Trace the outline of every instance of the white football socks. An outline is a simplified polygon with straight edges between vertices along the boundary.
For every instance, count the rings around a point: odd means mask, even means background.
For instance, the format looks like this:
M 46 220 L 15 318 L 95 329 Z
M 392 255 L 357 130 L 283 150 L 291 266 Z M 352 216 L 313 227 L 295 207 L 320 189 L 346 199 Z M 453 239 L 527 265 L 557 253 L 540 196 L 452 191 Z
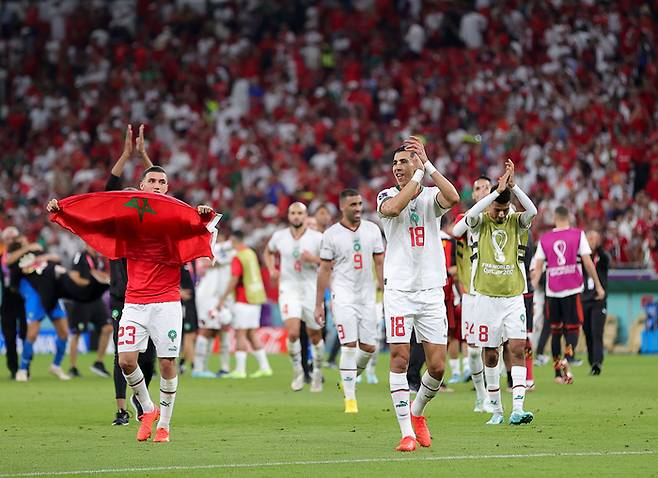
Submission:
M 511 372 L 513 385 L 512 387 L 513 407 L 513 411 L 523 411 L 525 395 L 526 393 L 526 375 L 527 371 L 525 366 L 512 366 Z
M 402 437 L 410 436 L 415 438 L 415 434 L 412 426 L 409 400 L 410 402 L 410 392 L 406 373 L 398 373 L 390 372 L 389 377 L 389 381 L 392 400 L 397 419 L 401 430 Z
M 411 413 L 416 417 L 424 415 L 425 408 L 429 402 L 435 397 L 439 390 L 443 379 L 437 379 L 433 377 L 426 370 L 421 378 L 421 384 L 418 392 L 413 402 L 411 409 Z
M 485 376 L 487 384 L 487 389 L 490 402 L 493 409 L 494 413 L 503 413 L 503 409 L 500 390 L 500 375 L 498 366 L 492 368 L 485 366 Z
M 253 356 L 255 357 L 258 363 L 260 371 L 269 371 L 271 370 L 266 352 L 264 348 L 260 348 L 262 349 L 252 351 Z
M 342 346 L 339 362 L 340 375 L 345 398 L 348 399 L 356 399 L 355 390 L 356 384 L 355 384 L 357 373 L 357 361 L 356 357 L 357 351 L 355 347 L 348 347 Z
M 210 342 L 207 337 L 201 335 L 197 335 L 195 347 L 195 353 L 193 367 L 193 371 L 197 372 L 201 372 L 207 370 L 207 365 L 208 353 Z
M 160 378 L 160 417 L 157 428 L 162 428 L 169 429 L 170 421 L 172 417 L 178 382 L 178 378 L 177 376 L 171 379 Z
M 356 364 L 357 376 L 361 375 L 368 365 L 371 359 L 372 359 L 373 353 L 367 352 L 357 347 L 356 350 Z
M 127 383 L 131 388 L 136 398 L 139 402 L 144 412 L 148 413 L 153 411 L 155 407 L 151 400 L 141 368 L 139 366 L 129 375 L 124 375 Z
M 293 368 L 296 370 L 302 368 L 301 347 L 301 343 L 299 339 L 291 342 L 288 338 L 287 342 L 288 352 L 292 362 Z
M 484 376 L 484 367 L 482 357 L 482 349 L 479 347 L 474 347 L 468 346 L 468 359 L 472 379 L 476 392 L 477 399 L 486 400 L 486 394 Z

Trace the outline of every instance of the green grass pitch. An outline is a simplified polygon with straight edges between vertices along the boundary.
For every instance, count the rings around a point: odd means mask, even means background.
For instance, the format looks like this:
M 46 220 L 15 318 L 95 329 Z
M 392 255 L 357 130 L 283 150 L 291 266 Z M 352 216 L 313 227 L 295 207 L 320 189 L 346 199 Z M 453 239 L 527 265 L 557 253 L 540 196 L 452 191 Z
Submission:
M 110 427 L 114 412 L 112 379 L 100 379 L 87 370 L 93 357 L 81 356 L 82 378 L 63 383 L 46 373 L 50 357 L 36 356 L 32 380 L 27 384 L 0 379 L 0 478 L 9 476 L 198 477 L 223 476 L 311 476 L 315 478 L 327 476 L 379 477 L 396 476 L 597 476 L 658 477 L 658 357 L 634 356 L 608 356 L 602 376 L 589 377 L 585 366 L 575 369 L 575 382 L 571 387 L 553 384 L 551 367 L 536 368 L 537 390 L 528 394 L 525 407 L 535 413 L 535 421 L 528 426 L 484 426 L 488 416 L 471 412 L 474 399 L 470 384 L 457 384 L 455 394 L 440 394 L 428 407 L 427 419 L 433 436 L 433 446 L 408 455 L 392 451 L 400 436 L 388 391 L 387 356 L 382 355 L 378 365 L 379 385 L 360 384 L 357 390 L 360 413 L 348 416 L 343 413 L 342 393 L 337 389 L 338 371 L 325 369 L 325 391 L 319 394 L 289 390 L 290 370 L 287 356 L 271 356 L 275 377 L 256 380 L 193 379 L 187 374 L 181 378 L 172 424 L 170 444 L 136 443 L 136 421 L 125 427 Z M 157 400 L 159 378 L 151 383 L 151 393 Z M 511 395 L 503 394 L 507 417 L 511 406 Z M 256 367 L 252 357 L 248 366 Z

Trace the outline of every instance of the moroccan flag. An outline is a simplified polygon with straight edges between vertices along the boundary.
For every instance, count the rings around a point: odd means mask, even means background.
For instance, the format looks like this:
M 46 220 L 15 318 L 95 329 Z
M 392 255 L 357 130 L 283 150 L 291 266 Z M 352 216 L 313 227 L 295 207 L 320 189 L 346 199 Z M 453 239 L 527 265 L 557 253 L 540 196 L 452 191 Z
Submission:
M 179 265 L 200 257 L 213 258 L 211 244 L 215 242 L 216 231 L 215 227 L 222 215 L 212 215 L 200 216 L 196 209 L 179 200 L 166 195 L 136 191 L 109 191 L 70 196 L 59 201 L 60 211 L 51 214 L 50 219 L 77 235 L 93 248 L 110 259 L 126 258 L 132 260 L 156 262 L 164 264 Z

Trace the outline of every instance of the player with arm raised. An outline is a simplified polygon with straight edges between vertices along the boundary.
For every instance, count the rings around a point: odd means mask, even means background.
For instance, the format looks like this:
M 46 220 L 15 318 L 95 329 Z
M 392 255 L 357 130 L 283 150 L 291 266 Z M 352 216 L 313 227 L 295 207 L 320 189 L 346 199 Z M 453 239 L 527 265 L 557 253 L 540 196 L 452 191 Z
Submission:
M 292 361 L 293 377 L 291 388 L 295 391 L 302 390 L 304 383 L 304 374 L 301 362 L 300 326 L 302 319 L 305 323 L 313 346 L 313 374 L 311 384 L 311 392 L 321 392 L 323 387 L 321 367 L 324 351 L 324 343 L 322 335 L 322 327 L 314 320 L 314 312 L 316 296 L 317 271 L 320 263 L 320 248 L 322 233 L 306 228 L 307 208 L 303 203 L 295 202 L 288 207 L 289 227 L 275 232 L 268 243 L 264 253 L 264 259 L 271 278 L 279 281 L 279 304 L 288 336 L 288 351 Z M 275 265 L 275 254 L 280 255 L 280 274 Z
M 430 162 L 419 139 L 410 136 L 394 153 L 391 171 L 398 185 L 378 193 L 377 210 L 381 218 L 387 242 L 387 249 L 384 262 L 384 307 L 387 341 L 390 345 L 390 389 L 394 407 L 402 435 L 397 451 L 415 451 L 417 441 L 422 446 L 431 446 L 431 439 L 424 415 L 425 406 L 437 393 L 442 382 L 444 371 L 448 328 L 443 289 L 447 275 L 437 219 L 459 201 L 459 195 L 454 187 Z M 426 357 L 427 370 L 421 379 L 421 386 L 411 408 L 409 387 L 406 374 L 409 361 L 411 330 L 415 330 L 417 341 L 422 342 Z M 427 171 L 436 187 L 422 187 L 422 181 Z
M 153 423 L 159 419 L 154 442 L 168 442 L 170 437 L 169 429 L 178 383 L 176 360 L 179 354 L 182 325 L 182 308 L 180 292 L 181 271 L 180 264 L 173 259 L 168 262 L 156 262 L 152 260 L 132 258 L 127 260 L 127 288 L 118 337 L 119 364 L 127 381 L 143 410 L 140 427 L 137 434 L 137 441 L 145 441 L 151 437 Z M 146 350 L 149 337 L 153 339 L 158 357 L 160 372 L 160 402 L 161 408 L 157 408 L 151 400 L 142 371 L 138 364 L 138 354 Z M 166 195 L 169 185 L 165 170 L 158 166 L 152 166 L 143 172 L 139 190 L 149 193 Z M 133 252 L 139 256 L 156 257 L 145 253 L 154 251 L 164 257 L 171 256 L 170 245 L 167 235 L 170 230 L 161 228 L 162 241 L 149 241 L 149 252 L 142 249 Z M 55 214 L 62 210 L 58 200 L 52 199 L 47 206 L 48 211 Z M 200 216 L 210 215 L 215 213 L 209 206 L 200 205 L 195 209 Z M 142 214 L 137 208 L 135 214 Z M 194 235 L 201 234 L 195 230 Z
M 356 377 L 363 372 L 376 349 L 377 322 L 378 318 L 375 303 L 376 286 L 372 279 L 374 266 L 379 288 L 383 288 L 383 259 L 384 247 L 379 227 L 369 221 L 361 219 L 363 205 L 361 196 L 357 190 L 347 189 L 340 193 L 341 220 L 325 231 L 320 252 L 321 263 L 318 275 L 315 311 L 315 317 L 318 324 L 323 327 L 325 321 L 324 292 L 331 282 L 333 315 L 341 345 L 341 353 L 339 365 L 342 385 L 345 397 L 345 413 L 358 413 L 355 388 Z
M 461 294 L 462 330 L 462 335 L 468 346 L 468 359 L 471 376 L 476 393 L 476 400 L 473 412 L 491 412 L 487 397 L 484 378 L 484 366 L 482 358 L 482 349 L 477 345 L 474 330 L 475 312 L 474 307 L 475 297 L 471 288 L 471 269 L 473 236 L 466 224 L 466 215 L 462 214 L 453 228 L 453 234 L 457 239 L 457 276 Z M 488 195 L 491 187 L 491 180 L 485 176 L 481 176 L 474 181 L 472 197 L 476 203 Z
M 505 173 L 487 196 L 474 205 L 466 214 L 466 222 L 473 235 L 473 256 L 471 289 L 475 294 L 475 324 L 474 331 L 478 345 L 484 348 L 485 376 L 493 414 L 488 424 L 496 425 L 503 422 L 503 409 L 500 391 L 500 375 L 497 367 L 499 358 L 498 347 L 508 339 L 512 362 L 513 398 L 513 410 L 509 420 L 510 424 L 516 425 L 532 422 L 533 414 L 523 410 L 526 388 L 525 347 L 526 339 L 526 314 L 523 294 L 526 289 L 524 258 L 529 228 L 538 211 L 531 200 L 516 184 L 514 178 L 514 165 L 511 160 L 507 160 Z M 510 211 L 512 191 L 525 209 L 523 213 Z

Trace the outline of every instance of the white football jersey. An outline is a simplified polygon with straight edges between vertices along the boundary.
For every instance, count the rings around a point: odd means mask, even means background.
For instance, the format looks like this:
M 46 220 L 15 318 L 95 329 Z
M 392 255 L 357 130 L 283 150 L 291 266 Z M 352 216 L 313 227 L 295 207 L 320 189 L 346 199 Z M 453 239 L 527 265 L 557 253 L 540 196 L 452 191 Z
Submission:
M 216 260 L 214 265 L 207 270 L 197 286 L 195 295 L 197 310 L 199 317 L 206 318 L 209 312 L 218 305 L 219 300 L 226 290 L 229 284 L 231 276 L 231 266 L 232 260 L 235 255 L 235 251 L 230 240 L 219 243 L 213 244 L 213 250 Z
M 397 195 L 399 191 L 396 186 L 379 192 L 377 199 L 377 210 L 381 218 L 387 243 L 387 247 L 384 265 L 384 275 L 385 289 L 394 289 L 404 291 L 417 291 L 445 286 L 447 276 L 443 246 L 440 237 L 439 218 L 448 210 L 441 207 L 436 201 L 436 197 L 440 190 L 436 187 L 423 187 L 420 192 L 397 217 L 388 217 L 381 214 L 381 206 L 387 200 Z
M 280 254 L 280 266 L 279 295 L 286 295 L 286 297 L 297 297 L 304 302 L 315 302 L 318 265 L 301 261 L 301 255 L 304 250 L 316 256 L 320 256 L 320 247 L 323 233 L 307 228 L 303 235 L 297 240 L 293 238 L 289 227 L 274 233 L 268 243 L 269 252 Z
M 320 255 L 321 259 L 334 261 L 331 288 L 334 302 L 342 304 L 375 304 L 376 284 L 374 269 L 373 254 L 379 254 L 384 252 L 384 246 L 379 227 L 370 221 L 362 220 L 357 231 L 352 231 L 339 222 L 327 229 L 323 235 Z

